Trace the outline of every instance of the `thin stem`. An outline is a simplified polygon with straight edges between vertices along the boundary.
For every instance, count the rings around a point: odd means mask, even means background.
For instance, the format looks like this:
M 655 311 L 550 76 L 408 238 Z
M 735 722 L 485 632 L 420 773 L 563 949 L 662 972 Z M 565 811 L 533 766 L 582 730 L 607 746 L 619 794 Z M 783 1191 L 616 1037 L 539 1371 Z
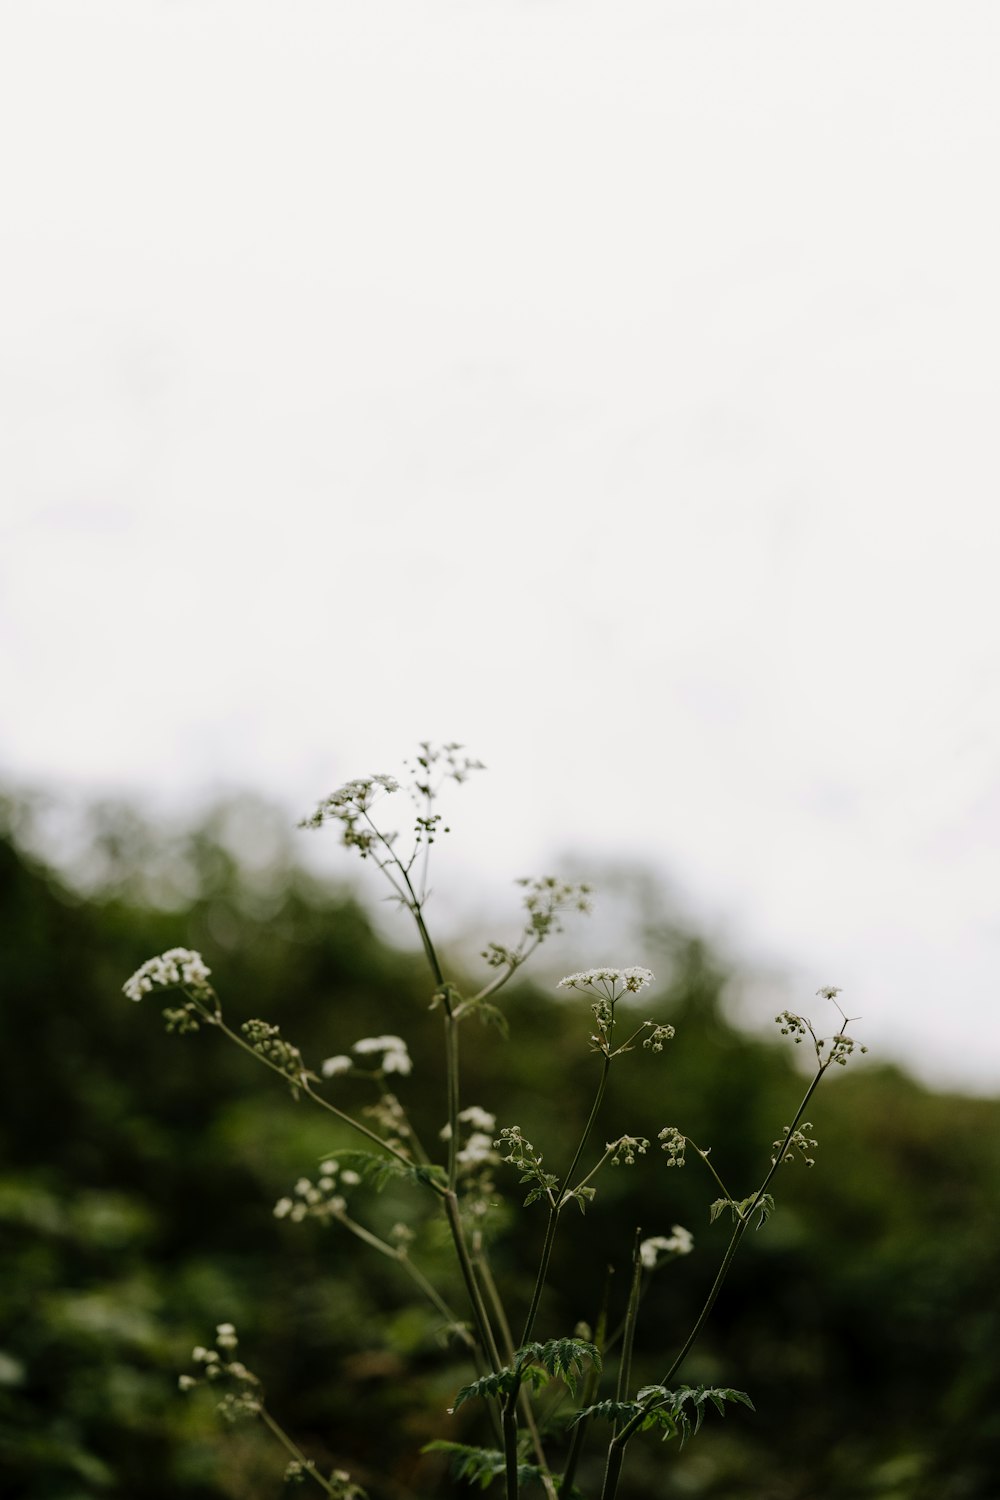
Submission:
M 683 1362 L 699 1335 L 711 1311 L 737 1249 L 750 1223 L 752 1217 L 782 1161 L 789 1142 L 826 1068 L 825 1064 L 820 1067 L 810 1084 L 786 1133 L 785 1138 L 761 1186 L 739 1219 L 712 1288 L 690 1334 L 660 1383 L 666 1387 Z
M 610 1057 L 605 1055 L 600 1079 L 593 1104 L 569 1170 L 550 1210 L 539 1268 L 520 1343 L 522 1348 L 530 1339 L 547 1274 L 560 1206 L 564 1202 L 571 1181 L 602 1103 L 610 1068 Z
M 709 1151 L 701 1149 L 692 1139 L 685 1137 L 702 1160 L 712 1175 L 727 1201 L 734 1202 L 732 1196 L 716 1170 L 709 1158 Z
M 682 1364 L 699 1336 L 713 1308 L 740 1243 L 758 1206 L 784 1157 L 790 1140 L 802 1117 L 814 1092 L 830 1063 L 822 1063 L 806 1091 L 768 1173 L 745 1211 L 740 1215 L 711 1289 L 688 1337 L 659 1384 L 666 1387 Z M 621 1472 L 625 1445 L 644 1419 L 647 1408 L 631 1418 L 612 1439 L 609 1445 L 606 1470 L 601 1500 L 614 1500 Z
M 577 1195 L 581 1189 L 586 1186 L 589 1182 L 600 1170 L 613 1153 L 615 1148 L 612 1144 L 605 1151 L 594 1167 L 587 1174 L 575 1187 L 570 1190 Z
M 634 1239 L 632 1259 L 632 1272 L 619 1366 L 616 1395 L 615 1399 L 620 1402 L 627 1399 L 630 1386 L 632 1354 L 637 1321 L 642 1265 L 640 1250 L 641 1229 L 637 1228 Z
M 322 1477 L 314 1463 L 308 1459 L 265 1408 L 262 1404 L 257 1411 L 261 1419 L 271 1432 L 291 1455 L 302 1467 L 304 1472 L 314 1479 L 329 1496 L 335 1497 L 337 1493 L 332 1484 Z
M 506 970 L 489 982 L 471 998 L 469 1004 L 478 1004 L 496 993 L 527 961 L 540 944 L 541 939 L 535 937 L 524 949 L 512 954 L 513 962 L 509 964 Z
M 568 1495 L 571 1491 L 590 1419 L 585 1417 L 573 1426 L 570 1448 L 562 1478 L 562 1493 Z M 604 1357 L 607 1347 L 606 1340 L 608 1311 L 612 1278 L 614 1274 L 614 1268 L 608 1265 L 601 1307 L 594 1335 L 595 1346 Z M 594 1363 L 588 1371 L 581 1396 L 581 1407 L 592 1405 L 600 1382 L 600 1371 Z
M 448 1190 L 455 1192 L 458 1173 L 460 1082 L 459 1041 L 458 1022 L 449 1010 L 444 1017 L 445 1033 L 446 1079 L 448 1126 Z
M 495 1372 L 502 1368 L 502 1363 L 491 1324 L 464 1236 L 456 1194 L 450 1190 L 445 1190 L 443 1199 L 461 1272 L 471 1304 L 481 1344 Z
M 469 1343 L 474 1342 L 465 1330 L 458 1317 L 405 1252 L 381 1239 L 342 1210 L 332 1216 L 358 1238 L 375 1250 L 398 1263 L 444 1318 L 448 1325 L 461 1332 L 461 1336 Z
M 364 815 L 372 830 L 388 852 L 389 860 L 380 866 L 393 888 L 413 915 L 436 985 L 444 986 L 443 972 L 422 916 L 422 904 L 410 880 L 408 867 L 403 865 L 392 845 L 375 825 L 366 809 Z M 408 894 L 404 893 L 388 869 L 390 860 L 397 867 Z
M 223 1021 L 220 1014 L 212 1013 L 196 995 L 184 990 L 197 1006 L 206 1022 L 216 1027 L 229 1039 L 255 1060 L 282 1078 L 284 1082 L 302 1090 L 312 1101 L 411 1169 L 414 1165 L 412 1159 L 362 1123 L 338 1108 L 315 1092 L 306 1078 L 296 1078 L 258 1052 Z M 426 1184 L 440 1196 L 446 1189 L 429 1177 Z
M 422 904 L 412 884 L 407 867 L 402 864 L 392 847 L 376 829 L 398 870 L 409 897 L 406 903 L 416 924 L 436 988 L 442 1000 L 445 1020 L 449 1139 L 448 1146 L 448 1187 L 436 1189 L 443 1199 L 454 1246 L 482 1347 L 494 1370 L 502 1366 L 491 1324 L 465 1240 L 456 1190 L 458 1138 L 459 1088 L 459 1062 L 457 1024 L 450 990 L 422 913 Z M 390 874 L 391 883 L 398 889 Z
M 610 1056 L 605 1054 L 601 1076 L 593 1104 L 569 1170 L 563 1180 L 563 1184 L 550 1206 L 538 1271 L 519 1347 L 523 1347 L 529 1342 L 546 1280 L 561 1205 L 565 1201 L 570 1182 L 578 1164 L 602 1102 L 610 1067 Z M 503 1412 L 504 1448 L 505 1453 L 507 1500 L 516 1500 L 518 1492 L 517 1472 L 515 1407 L 520 1393 L 521 1383 L 515 1374 L 514 1383 L 507 1397 Z
M 514 1349 L 511 1329 L 489 1263 L 481 1235 L 476 1234 L 472 1259 L 501 1335 L 506 1363 L 512 1367 L 514 1359 Z M 557 1500 L 557 1495 L 548 1470 L 548 1465 L 528 1391 L 522 1388 L 520 1395 L 521 1410 L 532 1441 L 532 1446 L 542 1472 L 542 1482 L 551 1500 Z

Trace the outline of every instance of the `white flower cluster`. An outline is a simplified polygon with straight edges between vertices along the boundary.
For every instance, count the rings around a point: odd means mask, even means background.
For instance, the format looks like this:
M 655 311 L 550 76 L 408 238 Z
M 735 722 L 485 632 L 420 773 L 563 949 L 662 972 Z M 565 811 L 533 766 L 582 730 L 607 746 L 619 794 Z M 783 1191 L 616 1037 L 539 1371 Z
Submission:
M 353 1067 L 353 1060 L 347 1055 L 336 1055 L 324 1060 L 321 1065 L 322 1076 L 329 1078 L 339 1076 L 350 1072 Z
M 456 1156 L 456 1161 L 464 1167 L 499 1163 L 500 1158 L 493 1148 L 492 1135 L 473 1130 L 465 1144 Z
M 473 1105 L 466 1108 L 459 1113 L 458 1118 L 460 1122 L 469 1124 L 475 1130 L 487 1132 L 493 1132 L 496 1127 L 496 1116 L 478 1106 Z
M 123 992 L 130 1000 L 137 1001 L 154 990 L 185 987 L 200 991 L 206 990 L 211 972 L 198 952 L 180 947 L 174 948 L 146 961 L 123 986 Z
M 384 774 L 375 774 L 369 777 L 357 778 L 347 782 L 328 796 L 322 805 L 331 812 L 352 806 L 363 809 L 369 804 L 377 787 L 391 794 L 399 790 L 399 783 L 394 777 Z
M 694 1243 L 692 1233 L 682 1226 L 674 1224 L 670 1237 L 655 1236 L 643 1241 L 640 1246 L 640 1258 L 643 1267 L 648 1270 L 654 1269 L 668 1257 L 685 1255 L 691 1252 Z
M 318 1182 L 314 1184 L 309 1178 L 300 1177 L 294 1186 L 294 1196 L 283 1196 L 276 1204 L 273 1211 L 275 1218 L 289 1218 L 292 1222 L 299 1223 L 309 1216 L 336 1216 L 343 1213 L 347 1206 L 345 1198 L 335 1191 L 338 1185 L 344 1187 L 357 1186 L 361 1180 L 357 1173 L 350 1170 L 341 1171 L 337 1160 L 329 1160 L 322 1163 Z
M 405 1041 L 396 1035 L 384 1035 L 382 1036 L 362 1039 L 355 1043 L 352 1049 L 358 1055 L 369 1055 L 382 1054 L 380 1069 L 384 1074 L 395 1073 L 407 1076 L 412 1070 L 412 1061 L 409 1055 Z M 343 1059 L 330 1059 L 329 1062 L 340 1063 Z M 326 1070 L 326 1064 L 324 1064 L 324 1075 L 331 1076 Z M 334 1071 L 344 1071 L 341 1067 Z
M 496 1116 L 474 1104 L 461 1111 L 458 1116 L 459 1122 L 472 1127 L 464 1145 L 456 1154 L 456 1160 L 461 1167 L 473 1167 L 498 1164 L 501 1159 L 494 1150 L 493 1133 L 496 1128 Z M 441 1139 L 446 1141 L 451 1138 L 451 1128 L 447 1123 L 439 1133 Z
M 340 821 L 345 826 L 345 843 L 358 843 L 364 853 L 370 847 L 368 835 L 358 836 L 356 832 L 356 823 L 366 812 L 379 789 L 391 794 L 399 790 L 399 783 L 394 777 L 384 774 L 376 774 L 368 777 L 354 779 L 344 784 L 320 802 L 315 812 L 309 817 L 302 820 L 299 826 L 318 828 L 331 819 Z
M 613 1000 L 623 993 L 638 993 L 655 979 L 650 969 L 638 966 L 626 968 L 596 968 L 566 976 L 560 980 L 557 987 L 584 989 L 601 987 Z
M 236 1388 L 225 1394 L 216 1409 L 229 1420 L 234 1421 L 242 1417 L 253 1417 L 259 1414 L 261 1407 L 259 1384 L 256 1376 L 240 1361 L 232 1357 L 238 1345 L 238 1338 L 233 1323 L 226 1322 L 217 1325 L 215 1347 L 196 1346 L 192 1352 L 192 1362 L 201 1369 L 198 1377 L 183 1373 L 178 1380 L 179 1390 L 187 1392 L 206 1382 L 232 1381 Z

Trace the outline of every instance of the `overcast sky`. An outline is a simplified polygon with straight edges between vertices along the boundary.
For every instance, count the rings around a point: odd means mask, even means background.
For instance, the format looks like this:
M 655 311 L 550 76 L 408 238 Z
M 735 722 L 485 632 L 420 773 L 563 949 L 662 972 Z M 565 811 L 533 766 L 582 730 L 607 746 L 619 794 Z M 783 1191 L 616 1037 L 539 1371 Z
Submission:
M 0 136 L 4 161 L 0 367 L 0 775 L 10 784 L 140 794 L 179 807 L 220 786 L 254 786 L 305 812 L 333 785 L 367 770 L 394 770 L 420 737 L 462 739 L 491 769 L 459 795 L 450 881 L 492 893 L 566 852 L 650 860 L 748 963 L 787 975 L 790 1004 L 833 982 L 875 1046 L 945 1083 L 1000 1092 L 1000 465 L 996 439 L 1000 334 L 998 5 L 919 0 L 467 0 L 257 4 L 257 0 L 39 0 L 5 8 L 0 26 Z M 643 962 L 643 955 L 591 953 L 582 934 L 578 963 Z

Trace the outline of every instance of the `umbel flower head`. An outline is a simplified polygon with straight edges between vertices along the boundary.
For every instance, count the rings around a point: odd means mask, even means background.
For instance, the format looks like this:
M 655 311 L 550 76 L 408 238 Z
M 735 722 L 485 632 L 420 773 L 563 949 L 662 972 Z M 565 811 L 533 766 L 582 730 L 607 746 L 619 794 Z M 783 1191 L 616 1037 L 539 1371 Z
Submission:
M 601 989 L 612 1001 L 625 993 L 638 993 L 655 979 L 650 969 L 638 966 L 626 968 L 595 968 L 566 976 L 559 981 L 557 987 L 579 989 Z
M 671 1258 L 688 1254 L 692 1251 L 694 1242 L 691 1232 L 682 1226 L 674 1224 L 670 1236 L 654 1236 L 643 1241 L 640 1246 L 640 1258 L 643 1269 L 652 1270 Z
M 210 988 L 208 982 L 211 972 L 198 952 L 178 946 L 146 961 L 130 978 L 123 987 L 124 994 L 133 1001 L 139 1001 L 145 995 L 157 990 L 176 988 L 187 988 L 204 993 Z
M 412 1070 L 412 1063 L 405 1041 L 400 1037 L 393 1035 L 383 1035 L 378 1037 L 364 1038 L 355 1043 L 352 1050 L 360 1056 L 381 1054 L 380 1070 L 384 1073 L 397 1073 L 407 1076 Z

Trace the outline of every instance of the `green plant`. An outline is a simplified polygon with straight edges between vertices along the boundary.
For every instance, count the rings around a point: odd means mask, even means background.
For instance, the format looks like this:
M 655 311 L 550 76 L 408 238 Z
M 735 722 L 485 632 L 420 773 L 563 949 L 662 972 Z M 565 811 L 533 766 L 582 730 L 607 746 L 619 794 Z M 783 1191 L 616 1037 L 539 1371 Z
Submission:
M 613 1065 L 637 1050 L 655 1057 L 675 1035 L 670 1023 L 651 1019 L 625 1024 L 626 1007 L 655 981 L 651 971 L 641 966 L 596 968 L 565 976 L 559 987 L 586 996 L 592 1020 L 589 1042 L 598 1073 L 590 1110 L 567 1169 L 555 1173 L 517 1124 L 503 1124 L 479 1104 L 462 1106 L 461 1029 L 472 1017 L 503 1032 L 507 1023 L 495 997 L 569 912 L 589 910 L 590 888 L 549 877 L 522 881 L 523 925 L 513 944 L 490 942 L 482 953 L 489 977 L 470 995 L 446 971 L 426 922 L 430 849 L 446 828 L 436 806 L 445 781 L 463 782 L 481 766 L 457 746 L 423 744 L 409 771 L 409 790 L 415 804 L 412 839 L 403 853 L 400 838 L 375 821 L 374 804 L 401 791 L 399 781 L 383 774 L 352 781 L 324 800 L 304 826 L 339 825 L 343 844 L 377 866 L 398 903 L 414 922 L 430 974 L 430 1010 L 439 1016 L 443 1040 L 441 1159 L 419 1137 L 400 1094 L 413 1069 L 406 1041 L 397 1035 L 363 1037 L 313 1070 L 275 1024 L 257 1018 L 230 1027 L 201 954 L 178 947 L 147 961 L 123 986 L 128 998 L 178 990 L 181 1001 L 163 1010 L 168 1030 L 181 1034 L 214 1029 L 283 1080 L 293 1095 L 325 1111 L 369 1149 L 331 1149 L 314 1180 L 303 1175 L 275 1207 L 275 1216 L 297 1222 L 309 1217 L 337 1224 L 369 1249 L 391 1260 L 439 1315 L 441 1335 L 461 1348 L 476 1374 L 455 1396 L 452 1415 L 470 1401 L 481 1402 L 495 1447 L 435 1439 L 424 1450 L 449 1454 L 456 1476 L 485 1487 L 502 1479 L 508 1500 L 534 1481 L 551 1497 L 574 1494 L 583 1445 L 597 1424 L 609 1424 L 601 1500 L 615 1500 L 627 1445 L 639 1430 L 684 1442 L 698 1432 L 709 1406 L 724 1415 L 727 1402 L 753 1406 L 746 1393 L 726 1387 L 673 1384 L 709 1317 L 743 1237 L 753 1223 L 759 1229 L 775 1209 L 771 1186 L 779 1168 L 816 1148 L 805 1112 L 820 1081 L 832 1065 L 844 1066 L 857 1048 L 833 986 L 817 992 L 837 1007 L 841 1022 L 833 1036 L 821 1037 L 806 1017 L 785 1010 L 776 1018 L 783 1034 L 814 1047 L 815 1069 L 793 1117 L 777 1136 L 758 1187 L 741 1197 L 730 1192 L 706 1149 L 671 1124 L 658 1133 L 667 1168 L 683 1168 L 689 1148 L 706 1167 L 721 1195 L 709 1207 L 711 1221 L 728 1214 L 733 1228 L 715 1279 L 660 1381 L 633 1389 L 632 1360 L 645 1283 L 654 1271 L 691 1251 L 694 1237 L 679 1224 L 667 1235 L 631 1235 L 629 1286 L 621 1327 L 609 1333 L 606 1305 L 596 1323 L 541 1342 L 535 1337 L 559 1227 L 569 1209 L 584 1215 L 597 1194 L 596 1179 L 606 1167 L 632 1166 L 651 1149 L 647 1138 L 623 1132 L 596 1149 L 591 1145 Z M 195 1373 L 180 1376 L 182 1390 L 209 1383 L 222 1389 L 222 1415 L 260 1419 L 289 1452 L 288 1481 L 312 1480 L 335 1500 L 361 1495 L 346 1469 L 324 1474 L 294 1443 L 266 1405 L 260 1381 L 236 1355 L 237 1335 L 231 1323 L 221 1323 L 213 1347 L 194 1349 Z M 514 1175 L 525 1192 L 523 1208 L 541 1203 L 546 1215 L 536 1275 L 516 1343 L 511 1318 L 517 1288 L 500 1288 L 492 1263 L 492 1246 L 511 1229 L 499 1183 Z M 378 1233 L 352 1208 L 355 1189 L 383 1190 L 392 1181 L 413 1193 L 411 1219 Z M 412 1247 L 423 1225 L 434 1217 L 446 1224 L 456 1273 L 453 1285 L 442 1290 L 418 1263 Z M 359 1112 L 335 1102 L 359 1084 L 372 1090 L 372 1102 Z M 614 1357 L 615 1396 L 597 1399 Z

